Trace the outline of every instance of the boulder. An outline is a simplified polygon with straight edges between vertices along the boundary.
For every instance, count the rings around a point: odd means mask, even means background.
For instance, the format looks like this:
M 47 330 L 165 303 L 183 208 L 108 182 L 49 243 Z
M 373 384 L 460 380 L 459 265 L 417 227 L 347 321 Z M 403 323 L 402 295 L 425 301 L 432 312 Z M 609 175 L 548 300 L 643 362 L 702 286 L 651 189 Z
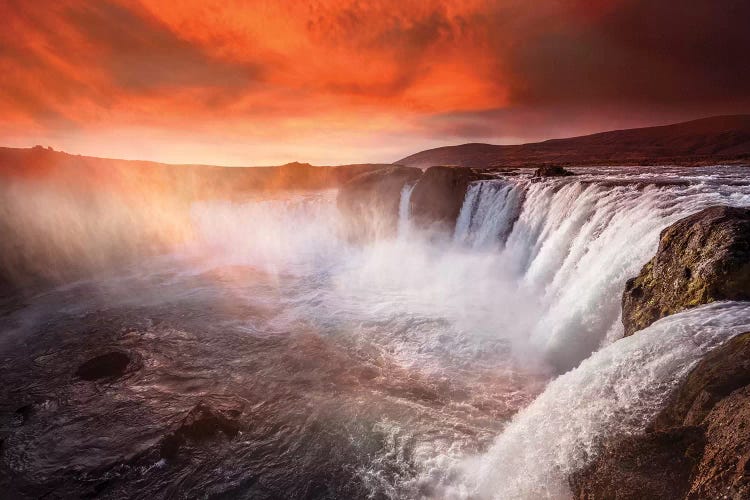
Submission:
M 705 355 L 681 384 L 669 403 L 656 418 L 652 424 L 652 429 L 661 430 L 681 426 L 701 425 L 715 405 L 733 392 L 750 384 L 750 333 L 739 335 Z
M 750 300 L 750 209 L 722 206 L 716 206 L 704 210 L 680 220 L 662 231 L 657 253 L 642 269 L 639 275 L 627 282 L 622 301 L 622 316 L 626 336 L 644 328 L 661 318 L 692 307 L 720 300 Z
M 242 412 L 242 404 L 210 404 L 206 402 L 199 402 L 170 433 L 162 439 L 160 447 L 161 457 L 166 458 L 174 458 L 182 447 L 188 442 L 201 442 L 212 438 L 221 433 L 230 438 L 236 436 L 239 431 L 239 417 Z
M 591 465 L 571 476 L 571 486 L 578 499 L 641 498 L 678 498 L 693 499 L 716 498 L 750 498 L 750 332 L 734 338 L 710 352 L 697 364 L 677 389 L 666 406 L 650 425 L 647 432 L 642 435 L 612 438 Z
M 426 228 L 433 228 L 448 231 L 453 230 L 465 197 L 468 186 L 472 181 L 478 180 L 480 176 L 469 168 L 435 166 L 427 169 L 417 182 L 412 192 L 410 208 L 412 221 L 417 227 Z
M 125 374 L 131 364 L 131 356 L 125 352 L 119 351 L 111 351 L 106 353 L 96 356 L 88 360 L 79 366 L 75 373 L 78 378 L 89 381 L 101 379 L 113 379 L 118 378 Z
M 338 193 L 337 202 L 338 207 L 344 217 L 344 227 L 347 237 L 354 241 L 365 241 L 383 237 L 393 236 L 396 232 L 398 225 L 399 208 L 402 191 L 405 185 L 415 183 L 422 174 L 420 169 L 409 167 L 393 166 L 387 168 L 365 173 L 355 177 L 341 186 Z
M 694 428 L 682 429 L 650 433 L 643 436 L 627 436 L 615 439 L 605 445 L 597 459 L 584 469 L 574 474 L 570 479 L 571 487 L 575 498 L 581 500 L 600 500 L 682 499 L 690 489 L 692 473 L 700 459 L 700 451 L 703 445 L 703 434 L 701 429 Z
M 572 176 L 576 174 L 560 166 L 545 165 L 536 169 L 533 175 L 534 178 L 559 177 Z

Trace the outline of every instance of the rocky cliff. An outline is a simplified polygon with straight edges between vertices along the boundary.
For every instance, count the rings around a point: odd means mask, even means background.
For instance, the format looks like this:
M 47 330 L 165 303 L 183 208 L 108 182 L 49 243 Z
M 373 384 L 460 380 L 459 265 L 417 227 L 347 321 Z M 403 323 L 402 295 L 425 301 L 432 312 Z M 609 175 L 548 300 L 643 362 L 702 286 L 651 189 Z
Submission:
M 654 258 L 645 265 L 638 276 L 627 282 L 622 302 L 623 320 L 625 335 L 629 335 L 668 315 L 699 305 L 721 300 L 750 300 L 750 209 L 718 206 L 706 209 L 676 222 L 662 232 L 658 250 Z
M 389 168 L 366 173 L 358 176 L 346 183 L 340 188 L 337 200 L 338 207 L 344 217 L 345 230 L 348 237 L 355 241 L 365 241 L 377 238 L 393 236 L 397 230 L 400 199 L 404 186 L 414 184 L 422 176 L 422 171 L 417 168 L 394 166 Z

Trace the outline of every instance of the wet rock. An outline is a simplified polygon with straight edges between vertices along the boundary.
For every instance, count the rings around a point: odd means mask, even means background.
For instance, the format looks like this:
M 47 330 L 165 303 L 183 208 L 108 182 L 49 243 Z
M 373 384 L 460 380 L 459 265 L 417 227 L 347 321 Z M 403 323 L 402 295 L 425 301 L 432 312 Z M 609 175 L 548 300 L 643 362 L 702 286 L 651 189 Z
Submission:
M 576 499 L 584 500 L 607 499 L 630 500 L 653 499 L 681 499 L 689 491 L 691 474 L 698 463 L 703 442 L 703 430 L 696 428 L 685 428 L 670 431 L 650 433 L 644 436 L 623 437 L 607 444 L 597 460 L 571 477 L 571 485 Z
M 700 462 L 693 474 L 690 498 L 730 498 L 743 499 L 750 498 L 750 387 L 746 386 L 718 402 L 704 421 L 706 444 Z
M 678 498 L 693 499 L 716 498 L 750 498 L 750 332 L 734 338 L 712 351 L 701 360 L 677 389 L 667 405 L 651 424 L 644 435 L 615 438 L 606 443 L 603 451 L 590 466 L 572 476 L 571 483 L 576 498 L 585 499 L 634 498 Z
M 701 360 L 680 385 L 667 406 L 661 411 L 652 424 L 652 428 L 658 430 L 681 426 L 701 425 L 715 405 L 733 392 L 750 384 L 750 332 L 737 336 L 721 346 L 711 351 Z
M 572 176 L 576 174 L 560 166 L 545 165 L 536 169 L 533 175 L 534 178 L 559 177 Z
M 466 194 L 469 183 L 479 179 L 479 175 L 469 168 L 459 168 L 439 166 L 435 166 L 427 169 L 420 179 L 416 183 L 411 196 L 411 214 L 412 220 L 417 227 L 428 228 L 436 228 L 449 231 L 453 230 Z
M 79 366 L 75 373 L 76 376 L 84 380 L 92 381 L 93 380 L 118 378 L 125 374 L 131 362 L 131 356 L 125 352 L 119 351 L 112 351 L 93 357 Z
M 12 425 L 17 427 L 25 424 L 31 417 L 34 413 L 35 409 L 33 404 L 28 404 L 19 408 L 14 412 L 12 420 Z
M 661 318 L 689 308 L 719 300 L 750 300 L 750 209 L 723 206 L 716 206 L 701 211 L 677 222 L 662 231 L 658 250 L 654 258 L 644 266 L 639 275 L 627 282 L 622 301 L 623 321 L 626 336 L 644 328 Z
M 352 241 L 365 241 L 382 237 L 392 236 L 397 232 L 399 208 L 402 190 L 406 184 L 413 184 L 422 174 L 420 169 L 409 167 L 393 166 L 360 175 L 341 186 L 337 199 L 338 208 L 344 216 L 346 234 Z
M 189 441 L 198 442 L 205 441 L 212 438 L 221 433 L 230 438 L 235 436 L 239 431 L 239 417 L 242 412 L 242 405 L 237 403 L 210 404 L 205 402 L 200 402 L 195 406 L 170 434 L 162 440 L 160 448 L 161 456 L 165 458 L 174 458 L 182 446 Z

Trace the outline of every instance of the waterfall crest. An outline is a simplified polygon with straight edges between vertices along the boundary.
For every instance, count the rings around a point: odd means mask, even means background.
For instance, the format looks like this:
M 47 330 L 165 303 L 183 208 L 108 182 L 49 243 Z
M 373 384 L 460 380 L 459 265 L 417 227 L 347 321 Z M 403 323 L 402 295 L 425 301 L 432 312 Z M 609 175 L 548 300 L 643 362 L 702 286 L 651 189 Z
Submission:
M 510 285 L 533 303 L 532 307 L 538 319 L 527 333 L 531 344 L 562 370 L 572 367 L 601 346 L 623 336 L 620 315 L 620 300 L 625 281 L 635 275 L 656 250 L 660 231 L 677 220 L 712 204 L 750 205 L 750 190 L 746 185 L 720 189 L 712 179 L 701 178 L 698 182 L 681 184 L 638 179 L 634 182 L 552 180 L 532 183 L 527 179 L 481 181 L 470 185 L 455 230 L 454 243 L 475 250 L 490 250 L 497 253 L 500 264 L 512 277 Z

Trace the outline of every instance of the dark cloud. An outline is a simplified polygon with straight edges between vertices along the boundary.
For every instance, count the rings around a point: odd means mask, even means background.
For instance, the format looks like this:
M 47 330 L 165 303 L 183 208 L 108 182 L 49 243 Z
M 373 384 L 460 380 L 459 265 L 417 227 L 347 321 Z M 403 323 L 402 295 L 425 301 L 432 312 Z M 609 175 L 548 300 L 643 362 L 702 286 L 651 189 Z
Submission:
M 621 0 L 601 15 L 584 21 L 574 18 L 525 39 L 521 36 L 505 56 L 512 81 L 512 98 L 516 103 L 544 105 L 576 102 L 589 105 L 614 104 L 648 105 L 652 103 L 670 103 L 677 106 L 698 102 L 747 104 L 750 100 L 750 5 L 747 0 Z
M 192 140 L 210 129 L 220 136 L 255 137 L 257 143 L 289 146 L 337 150 L 349 138 L 391 149 L 394 135 L 404 144 L 413 138 L 415 148 L 440 141 L 529 141 L 608 129 L 670 122 L 710 115 L 750 112 L 750 0 L 454 0 L 447 2 L 412 0 L 311 0 L 304 2 L 249 1 L 208 3 L 201 0 L 181 0 L 178 6 L 158 0 L 0 0 L 0 134 L 24 129 L 33 144 L 38 134 L 66 133 L 74 129 L 92 144 L 106 131 L 117 141 L 120 128 L 143 128 Z M 327 132 L 337 146 L 318 143 Z

